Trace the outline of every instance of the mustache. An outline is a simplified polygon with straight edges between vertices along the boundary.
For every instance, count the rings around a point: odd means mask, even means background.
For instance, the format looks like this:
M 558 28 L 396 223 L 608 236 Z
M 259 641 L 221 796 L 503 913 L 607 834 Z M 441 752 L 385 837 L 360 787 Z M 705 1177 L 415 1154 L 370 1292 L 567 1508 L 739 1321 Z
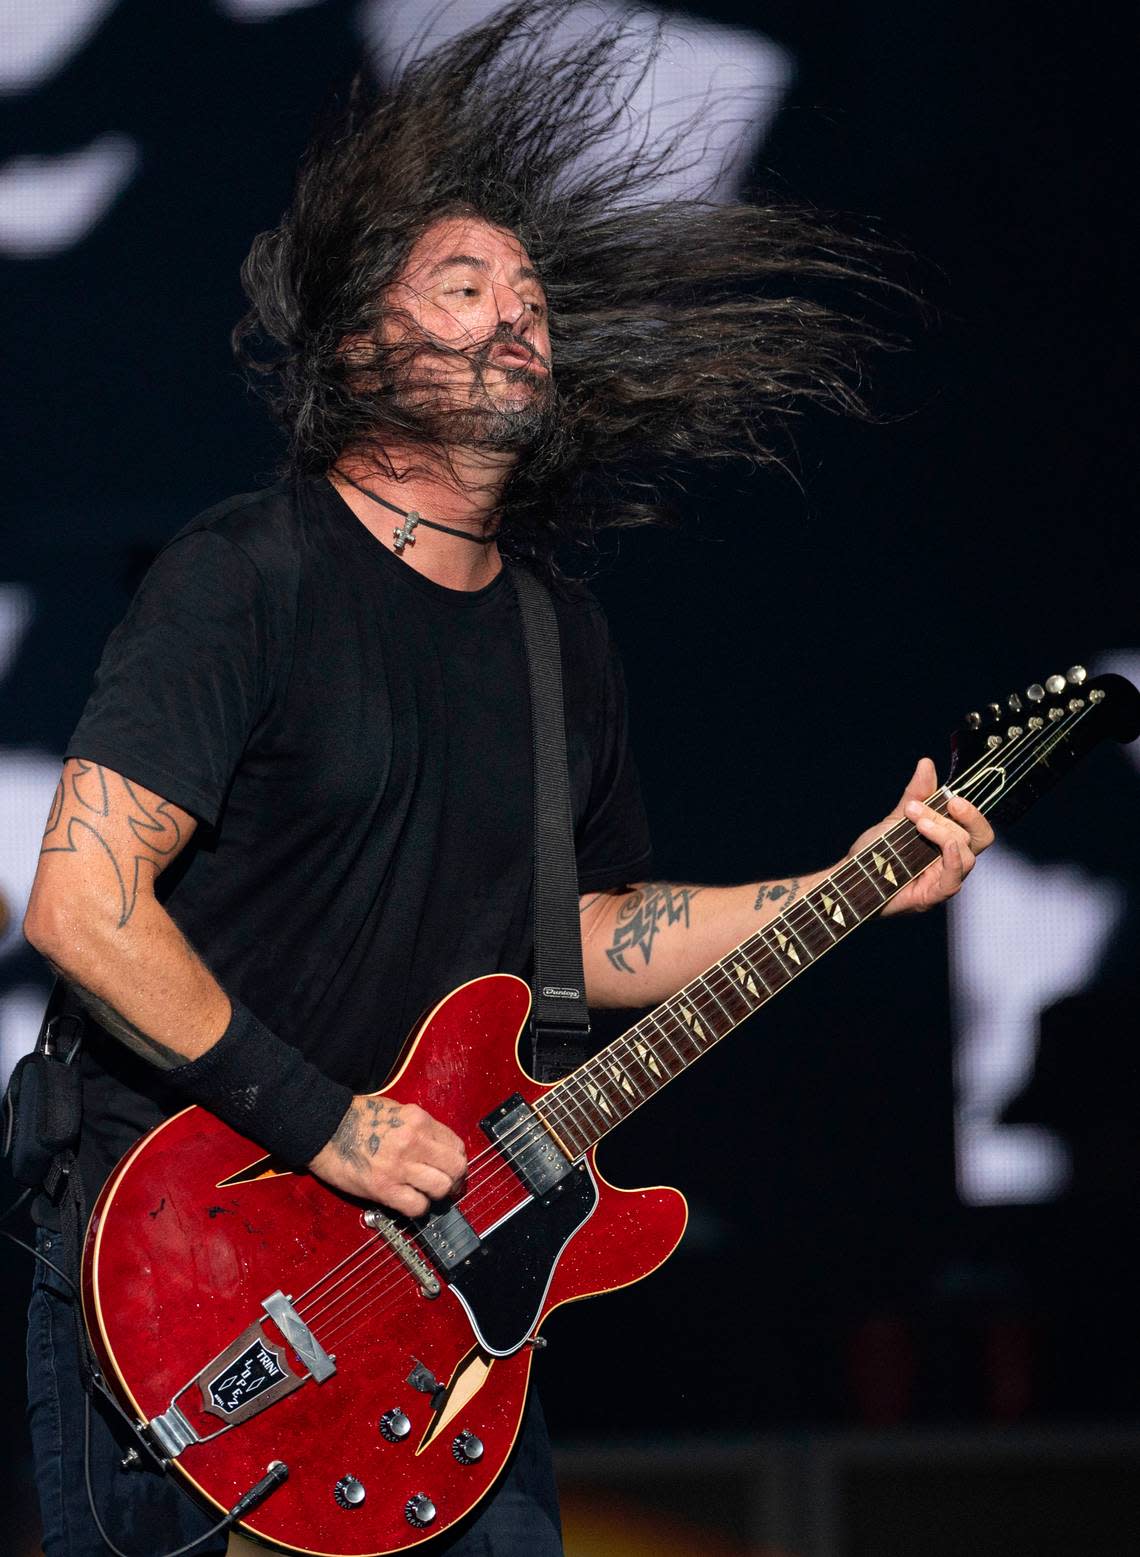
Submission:
M 537 361 L 549 372 L 551 365 L 550 360 L 540 352 L 524 337 L 518 336 L 508 324 L 501 322 L 495 330 L 471 355 L 471 359 L 482 367 L 488 362 L 491 353 L 496 346 L 505 345 L 525 351 L 531 359 Z

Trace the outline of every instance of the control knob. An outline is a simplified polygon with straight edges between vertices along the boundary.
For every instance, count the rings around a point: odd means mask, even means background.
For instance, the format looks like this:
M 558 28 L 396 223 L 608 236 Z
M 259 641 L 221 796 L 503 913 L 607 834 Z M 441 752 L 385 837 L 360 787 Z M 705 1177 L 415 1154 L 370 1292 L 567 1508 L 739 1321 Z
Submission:
M 356 1507 L 363 1503 L 366 1494 L 365 1488 L 357 1477 L 350 1475 L 346 1475 L 338 1480 L 334 1488 L 333 1496 L 338 1506 L 343 1509 L 348 1509 Z
M 433 1501 L 426 1493 L 420 1492 L 410 1497 L 405 1505 L 405 1515 L 410 1525 L 419 1528 L 425 1528 L 435 1520 L 437 1511 Z
M 452 1443 L 452 1451 L 455 1459 L 462 1465 L 472 1465 L 482 1458 L 484 1451 L 484 1446 L 482 1440 L 470 1430 L 464 1430 L 455 1437 Z
M 379 1431 L 383 1438 L 390 1443 L 397 1443 L 406 1438 L 411 1430 L 411 1421 L 401 1408 L 396 1407 L 390 1409 L 383 1414 L 378 1423 Z

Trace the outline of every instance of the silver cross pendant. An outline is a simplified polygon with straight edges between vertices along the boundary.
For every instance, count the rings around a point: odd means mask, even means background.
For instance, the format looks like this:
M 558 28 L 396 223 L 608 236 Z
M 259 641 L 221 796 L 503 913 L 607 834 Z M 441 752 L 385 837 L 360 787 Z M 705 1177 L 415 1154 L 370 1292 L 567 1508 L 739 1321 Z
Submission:
M 393 534 L 394 548 L 397 553 L 401 553 L 406 544 L 415 544 L 414 530 L 421 521 L 421 517 L 416 511 L 411 511 L 405 517 L 403 525 L 394 529 Z

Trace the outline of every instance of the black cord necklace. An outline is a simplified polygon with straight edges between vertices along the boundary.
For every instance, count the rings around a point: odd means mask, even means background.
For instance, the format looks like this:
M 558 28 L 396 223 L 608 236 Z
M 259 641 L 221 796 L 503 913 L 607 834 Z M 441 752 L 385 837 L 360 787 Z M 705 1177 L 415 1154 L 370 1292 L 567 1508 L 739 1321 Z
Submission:
M 405 545 L 415 543 L 414 529 L 420 525 L 481 545 L 488 545 L 497 537 L 498 529 L 487 536 L 478 536 L 464 530 L 427 519 L 416 511 L 406 511 L 375 492 L 359 484 L 338 467 L 335 473 L 361 493 L 400 516 L 404 521 L 403 525 L 393 530 L 394 549 L 398 554 L 403 552 Z

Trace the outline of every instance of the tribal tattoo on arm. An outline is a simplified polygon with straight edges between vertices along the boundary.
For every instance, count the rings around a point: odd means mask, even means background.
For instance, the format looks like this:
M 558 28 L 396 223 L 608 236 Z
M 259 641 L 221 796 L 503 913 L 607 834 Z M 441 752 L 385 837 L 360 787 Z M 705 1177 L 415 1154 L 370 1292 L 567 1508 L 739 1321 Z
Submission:
M 147 793 L 113 770 L 79 759 L 69 760 L 55 792 L 40 854 L 80 854 L 94 846 L 111 868 L 118 892 L 118 929 L 128 924 L 138 901 L 141 871 L 150 868 L 156 876 L 181 849 L 185 835 L 169 803 L 155 796 L 145 799 Z
M 787 881 L 760 884 L 753 907 L 758 912 L 766 902 L 780 903 L 782 913 L 794 902 L 799 892 L 800 883 L 798 878 L 793 878 Z
M 632 890 L 619 907 L 612 944 L 607 949 L 607 956 L 613 967 L 619 971 L 633 973 L 650 963 L 654 942 L 661 929 L 680 924 L 684 928 L 690 928 L 690 904 L 702 889 L 698 887 L 677 886 L 662 882 L 642 884 Z

